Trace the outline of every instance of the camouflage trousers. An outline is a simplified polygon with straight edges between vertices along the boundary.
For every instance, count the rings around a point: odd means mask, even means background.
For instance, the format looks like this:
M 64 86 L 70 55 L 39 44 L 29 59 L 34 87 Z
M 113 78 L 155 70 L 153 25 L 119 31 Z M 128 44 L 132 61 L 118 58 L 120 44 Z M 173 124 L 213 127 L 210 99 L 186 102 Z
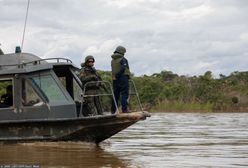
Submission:
M 99 96 L 95 96 L 97 95 L 98 94 L 98 90 L 88 90 L 87 92 L 86 90 L 86 95 L 91 95 L 93 95 L 91 96 L 85 98 L 85 104 L 87 108 L 87 112 L 86 116 L 102 115 L 103 113 L 102 105 L 101 104 L 100 98 Z M 96 95 L 94 96 L 92 96 L 94 95 Z

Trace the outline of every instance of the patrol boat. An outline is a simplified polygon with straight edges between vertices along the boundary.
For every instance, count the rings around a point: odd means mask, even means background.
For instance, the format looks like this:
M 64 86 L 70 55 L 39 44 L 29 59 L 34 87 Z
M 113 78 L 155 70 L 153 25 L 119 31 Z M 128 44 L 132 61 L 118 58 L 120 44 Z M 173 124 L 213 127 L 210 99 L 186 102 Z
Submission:
M 0 107 L 0 142 L 9 143 L 43 141 L 82 141 L 99 143 L 128 127 L 137 122 L 145 119 L 151 115 L 141 110 L 137 112 L 125 113 L 121 113 L 117 112 L 113 114 L 105 111 L 102 115 L 88 116 L 83 115 L 85 110 L 84 105 L 84 98 L 91 96 L 102 96 L 109 95 L 114 98 L 112 89 L 109 93 L 94 95 L 86 95 L 85 92 L 87 85 L 83 86 L 76 73 L 78 69 L 69 59 L 61 58 L 52 58 L 44 59 L 29 53 L 14 53 L 10 54 L 4 54 L 0 55 L 0 94 L 1 98 Z

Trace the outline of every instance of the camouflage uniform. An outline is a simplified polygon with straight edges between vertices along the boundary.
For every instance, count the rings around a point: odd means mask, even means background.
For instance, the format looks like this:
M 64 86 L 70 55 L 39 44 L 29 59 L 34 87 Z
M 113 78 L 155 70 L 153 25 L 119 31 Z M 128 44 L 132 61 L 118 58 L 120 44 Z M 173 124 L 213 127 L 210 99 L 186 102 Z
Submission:
M 94 57 L 92 56 L 87 56 L 85 59 L 85 63 L 81 64 L 82 68 L 79 75 L 80 79 L 84 87 L 87 82 L 100 81 L 101 81 L 101 79 L 99 75 L 97 73 L 95 68 L 93 67 L 87 66 L 87 62 L 89 59 L 93 59 L 94 61 Z M 103 113 L 102 111 L 102 107 L 101 105 L 99 96 L 88 96 L 90 97 L 85 97 L 85 107 L 87 108 L 87 112 L 83 114 L 86 116 L 89 116 L 101 114 Z M 98 94 L 99 90 L 100 89 L 98 84 L 96 83 L 88 83 L 86 86 L 85 95 L 94 95 Z

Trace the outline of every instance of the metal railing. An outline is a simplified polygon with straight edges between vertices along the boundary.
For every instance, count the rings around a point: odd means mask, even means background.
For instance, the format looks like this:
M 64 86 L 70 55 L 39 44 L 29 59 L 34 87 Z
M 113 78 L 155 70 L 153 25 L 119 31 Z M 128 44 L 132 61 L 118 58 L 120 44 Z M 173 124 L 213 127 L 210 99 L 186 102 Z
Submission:
M 118 106 L 115 98 L 111 83 L 107 81 L 91 81 L 86 83 L 83 88 L 82 99 L 80 111 L 81 116 L 83 113 L 83 105 L 85 102 L 85 98 L 89 97 L 104 96 L 111 96 L 115 106 L 116 112 L 113 114 L 118 114 L 119 112 Z M 104 89 L 106 93 L 87 94 L 86 95 L 87 87 L 88 89 L 89 85 L 93 85 L 92 84 L 96 86 L 98 85 L 100 88 L 100 85 L 105 84 L 105 86 L 108 85 L 110 89 L 110 92 L 108 92 L 107 88 Z M 136 86 L 133 80 L 129 80 L 129 86 L 132 86 L 134 90 L 135 91 L 129 90 L 129 96 L 132 95 L 136 96 L 139 107 L 142 112 L 143 110 L 143 109 L 139 96 Z
M 140 107 L 141 111 L 143 111 L 143 109 L 139 96 L 136 86 L 133 80 L 129 80 L 129 87 L 131 83 L 132 84 L 134 89 L 134 92 L 131 91 L 133 90 L 129 90 L 129 95 L 135 95 L 137 99 L 139 107 Z
M 1 69 L 3 67 L 11 67 L 24 68 L 25 66 L 32 65 L 38 65 L 42 63 L 42 62 L 51 63 L 71 63 L 73 62 L 69 59 L 65 58 L 48 58 L 44 59 L 41 59 L 33 61 L 20 63 L 21 64 L 16 64 L 4 65 L 0 65 Z M 52 62 L 47 62 L 50 61 Z
M 84 114 L 83 113 L 83 106 L 85 102 L 85 98 L 89 97 L 104 96 L 111 96 L 113 101 L 116 108 L 116 112 L 113 114 L 118 114 L 119 112 L 116 100 L 114 96 L 114 93 L 112 88 L 112 84 L 110 82 L 106 81 L 90 81 L 92 82 L 87 82 L 84 86 L 83 88 L 82 99 L 80 111 L 80 115 Z M 106 93 L 94 94 L 86 94 L 86 92 L 89 87 L 89 85 L 93 85 L 92 84 L 96 86 L 102 87 L 100 85 L 104 86 L 106 88 L 104 89 Z M 110 92 L 107 92 L 106 84 L 107 85 L 108 85 L 110 89 Z

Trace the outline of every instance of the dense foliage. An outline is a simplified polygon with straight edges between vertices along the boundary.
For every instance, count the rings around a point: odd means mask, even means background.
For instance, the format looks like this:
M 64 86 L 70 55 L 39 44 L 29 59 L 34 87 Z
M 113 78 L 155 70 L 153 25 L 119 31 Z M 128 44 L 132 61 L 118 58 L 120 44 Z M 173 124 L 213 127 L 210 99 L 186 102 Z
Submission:
M 234 72 L 227 76 L 220 74 L 219 78 L 213 78 L 212 71 L 207 71 L 204 75 L 196 76 L 180 76 L 170 71 L 162 71 L 162 72 L 154 74 L 150 76 L 145 75 L 141 77 L 132 77 L 136 84 L 140 97 L 141 101 L 146 109 L 156 111 L 227 111 L 248 111 L 248 72 Z M 100 73 L 105 80 L 111 80 L 111 73 L 101 71 Z
M 163 71 L 149 76 L 146 75 L 139 77 L 132 76 L 132 80 L 135 82 L 139 95 L 139 96 L 144 108 L 151 111 L 190 111 L 219 111 L 228 112 L 237 111 L 235 112 L 244 111 L 248 111 L 248 72 L 234 72 L 227 76 L 220 74 L 219 78 L 214 78 L 211 71 L 207 71 L 205 74 L 198 76 L 180 76 L 170 71 Z M 111 72 L 107 71 L 99 71 L 99 73 L 104 80 L 111 82 Z M 130 105 L 133 108 L 138 108 L 138 101 L 134 95 L 131 95 Z M 10 83 L 5 81 L 0 83 L 0 96 L 6 92 L 6 86 Z M 131 93 L 134 93 L 134 89 L 131 84 Z M 110 103 L 111 103 L 111 100 L 106 100 Z

